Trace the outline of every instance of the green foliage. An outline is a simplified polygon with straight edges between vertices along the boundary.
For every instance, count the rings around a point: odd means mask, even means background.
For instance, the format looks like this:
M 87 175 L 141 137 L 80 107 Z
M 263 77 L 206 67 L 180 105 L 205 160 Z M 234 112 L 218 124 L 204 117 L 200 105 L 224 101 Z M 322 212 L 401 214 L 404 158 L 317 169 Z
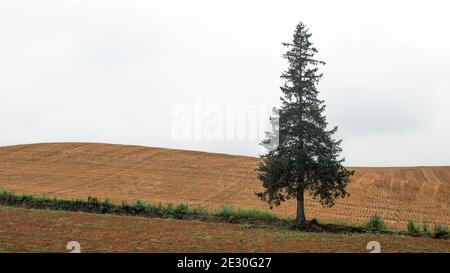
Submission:
M 107 199 L 101 202 L 96 198 L 90 197 L 86 200 L 66 200 L 54 198 L 40 197 L 27 194 L 21 195 L 15 195 L 0 188 L 0 204 L 9 205 L 26 204 L 27 207 L 35 208 L 54 209 L 73 211 L 77 211 L 101 213 L 113 213 L 139 215 L 145 215 L 172 216 L 180 217 L 188 215 L 209 215 L 209 212 L 204 208 L 199 207 L 191 208 L 186 204 L 183 203 L 175 206 L 170 202 L 165 206 L 160 203 L 156 204 L 148 204 L 140 200 L 131 205 L 124 201 L 119 205 L 113 204 Z M 213 215 L 228 218 L 240 218 L 257 219 L 274 220 L 278 219 L 275 215 L 267 211 L 251 208 L 236 208 L 227 205 L 216 211 Z
M 187 204 L 181 203 L 174 208 L 173 213 L 178 216 L 180 216 L 190 214 L 190 212 L 189 208 Z
M 281 219 L 269 211 L 252 208 L 236 208 L 230 205 L 225 205 L 211 214 L 204 208 L 199 207 L 191 208 L 186 204 L 180 204 L 176 206 L 170 203 L 165 206 L 161 203 L 155 204 L 149 204 L 139 200 L 131 205 L 124 201 L 119 204 L 115 204 L 107 199 L 103 201 L 90 197 L 86 200 L 80 199 L 68 200 L 29 195 L 31 194 L 17 195 L 6 191 L 0 188 L 0 205 L 11 206 L 16 206 L 39 209 L 47 209 L 96 213 L 106 213 L 124 215 L 161 216 L 162 217 L 185 217 L 190 215 L 207 216 L 215 216 L 231 220 L 236 219 L 248 219 L 270 221 L 286 222 L 288 219 Z M 366 224 L 365 229 L 369 232 L 377 232 L 384 231 L 386 228 L 382 219 L 378 215 L 374 215 Z M 435 224 L 433 236 L 436 238 L 449 238 L 449 233 L 447 227 L 439 224 Z M 314 218 L 310 222 L 323 227 L 328 224 L 319 224 L 318 220 Z M 424 233 L 428 230 L 428 226 L 424 227 Z M 348 225 L 342 222 L 343 227 Z
M 190 211 L 191 215 L 209 215 L 209 213 L 207 209 L 206 208 L 198 207 L 193 207 L 195 208 L 190 208 Z
M 407 224 L 407 228 L 408 232 L 409 233 L 414 236 L 420 236 L 421 234 L 420 226 L 413 221 L 412 220 L 408 220 Z
M 126 201 L 122 201 L 120 205 L 119 204 L 119 208 L 120 210 L 125 212 L 126 211 L 131 211 L 131 205 L 129 205 Z
M 377 214 L 374 214 L 369 221 L 365 223 L 365 228 L 366 232 L 373 233 L 378 233 L 386 230 L 386 227 L 384 222 L 382 218 Z
M 163 207 L 163 212 L 169 214 L 173 214 L 174 212 L 174 207 L 172 203 L 168 203 L 166 207 L 164 209 Z
M 433 236 L 432 235 L 431 231 L 429 230 L 429 226 L 427 222 L 424 221 L 422 227 L 423 231 L 423 235 L 429 237 Z
M 441 224 L 435 224 L 434 227 L 434 238 L 443 239 L 448 239 L 450 236 L 450 235 L 449 231 L 447 227 Z
M 354 172 L 346 169 L 343 165 L 344 159 L 339 158 L 341 151 L 340 145 L 341 141 L 333 139 L 338 127 L 327 130 L 328 125 L 324 114 L 325 106 L 323 101 L 319 99 L 317 85 L 323 75 L 318 72 L 318 66 L 325 63 L 314 58 L 314 55 L 318 52 L 310 40 L 311 34 L 305 25 L 301 21 L 296 27 L 292 42 L 284 44 L 288 49 L 284 56 L 288 63 L 288 68 L 281 76 L 285 83 L 280 87 L 283 94 L 281 98 L 282 105 L 279 111 L 279 140 L 278 147 L 261 156 L 261 162 L 257 170 L 265 190 L 256 195 L 271 206 L 279 206 L 281 202 L 301 196 L 308 192 L 325 206 L 334 206 L 335 199 L 348 196 L 346 189 L 348 183 Z M 297 219 L 299 223 L 305 221 L 304 216 L 299 213 Z M 271 139 L 266 139 L 262 143 L 268 143 Z M 299 206 L 303 206 L 304 202 L 299 202 Z
M 267 211 L 254 208 L 236 208 L 230 205 L 224 205 L 213 213 L 213 215 L 230 219 L 235 219 L 239 218 L 252 219 L 273 220 L 277 220 L 278 218 L 272 213 Z
M 141 200 L 137 200 L 133 206 L 132 205 L 133 210 L 137 213 L 145 213 L 149 211 L 149 206 L 142 201 Z

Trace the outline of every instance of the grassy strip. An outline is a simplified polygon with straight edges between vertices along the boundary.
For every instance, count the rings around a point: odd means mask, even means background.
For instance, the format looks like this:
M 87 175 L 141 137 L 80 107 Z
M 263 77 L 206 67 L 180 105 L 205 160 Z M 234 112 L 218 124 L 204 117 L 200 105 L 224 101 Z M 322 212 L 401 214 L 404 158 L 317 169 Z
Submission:
M 198 207 L 191 208 L 186 204 L 180 204 L 175 206 L 171 203 L 164 205 L 160 203 L 156 204 L 150 204 L 139 200 L 131 204 L 124 202 L 120 204 L 115 204 L 107 200 L 100 201 L 96 198 L 67 200 L 63 199 L 36 196 L 28 194 L 18 195 L 4 190 L 0 188 L 0 205 L 38 209 L 59 210 L 65 211 L 135 216 L 186 219 L 208 220 L 210 221 L 246 224 L 257 226 L 275 225 L 281 227 L 293 228 L 293 220 L 278 217 L 274 214 L 268 211 L 254 208 L 237 208 L 229 205 L 225 205 L 217 210 L 210 212 L 204 208 Z M 423 233 L 419 234 L 411 231 L 407 233 L 387 230 L 381 217 L 376 215 L 365 224 L 365 227 L 350 225 L 343 223 L 320 223 L 315 219 L 311 220 L 308 225 L 301 230 L 306 231 L 324 231 L 336 233 L 367 233 L 398 234 L 439 238 L 448 239 L 448 229 L 440 224 L 436 224 L 433 236 L 429 231 L 427 236 Z
M 120 204 L 115 204 L 107 200 L 100 201 L 96 198 L 89 197 L 87 200 L 81 199 L 69 200 L 37 196 L 27 194 L 19 195 L 0 189 L 0 205 L 22 207 L 38 209 L 44 209 L 107 214 L 130 215 L 153 217 L 173 217 L 182 219 L 185 218 L 196 218 L 215 217 L 225 219 L 229 221 L 240 219 L 246 219 L 268 221 L 279 221 L 280 219 L 270 212 L 253 208 L 237 208 L 227 205 L 213 212 L 209 212 L 205 208 L 197 207 L 192 208 L 183 203 L 175 206 L 170 203 L 166 205 L 160 204 L 150 204 L 139 200 L 131 204 L 124 202 Z
M 224 205 L 224 206 L 213 213 L 213 215 L 224 218 L 233 219 L 231 218 L 246 219 L 253 219 L 270 220 L 275 221 L 280 220 L 277 216 L 270 212 L 263 210 L 252 208 L 236 208 L 230 205 Z
M 450 233 L 449 229 L 445 226 L 441 224 L 437 223 L 434 224 L 433 232 L 430 231 L 429 227 L 427 222 L 424 222 L 422 226 L 422 230 L 421 231 L 420 225 L 415 223 L 412 219 L 407 222 L 407 228 L 408 232 L 411 236 L 420 237 L 431 237 L 439 239 L 442 238 L 442 239 L 446 239 L 450 238 Z

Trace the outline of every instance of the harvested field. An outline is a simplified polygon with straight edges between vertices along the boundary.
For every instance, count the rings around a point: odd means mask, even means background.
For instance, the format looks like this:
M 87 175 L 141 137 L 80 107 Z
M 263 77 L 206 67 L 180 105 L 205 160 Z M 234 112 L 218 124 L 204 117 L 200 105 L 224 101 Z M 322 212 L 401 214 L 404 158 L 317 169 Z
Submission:
M 257 178 L 254 170 L 258 162 L 258 158 L 179 150 L 121 145 L 82 143 L 51 143 L 10 146 L 0 148 L 0 187 L 16 193 L 28 193 L 66 198 L 86 198 L 90 196 L 100 198 L 108 198 L 116 202 L 142 200 L 152 203 L 187 203 L 192 206 L 199 206 L 214 209 L 224 204 L 230 204 L 240 207 L 268 208 L 266 204 L 257 199 L 253 192 L 261 190 L 261 183 Z M 357 171 L 349 187 L 350 197 L 338 200 L 334 208 L 323 208 L 318 202 L 308 198 L 306 202 L 307 217 L 332 222 L 343 221 L 354 224 L 360 224 L 376 213 L 380 214 L 391 228 L 405 229 L 406 220 L 437 222 L 450 226 L 450 167 L 409 167 L 393 168 L 352 168 Z M 294 216 L 295 204 L 289 201 L 273 211 L 280 216 Z
M 366 248 L 367 243 L 374 240 L 380 242 L 382 252 L 450 252 L 450 240 L 442 240 L 395 236 L 356 234 L 349 235 L 324 233 L 307 233 L 282 229 L 262 228 L 255 228 L 239 225 L 168 219 L 131 217 L 25 209 L 6 207 L 0 207 L 0 252 L 68 252 L 66 246 L 69 241 L 79 241 L 82 252 L 262 252 L 369 252 Z

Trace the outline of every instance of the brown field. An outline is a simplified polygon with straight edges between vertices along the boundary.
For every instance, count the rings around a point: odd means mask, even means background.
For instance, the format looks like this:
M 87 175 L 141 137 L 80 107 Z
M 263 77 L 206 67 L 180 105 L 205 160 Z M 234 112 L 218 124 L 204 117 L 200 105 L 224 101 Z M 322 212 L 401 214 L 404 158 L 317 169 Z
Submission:
M 100 198 L 108 198 L 117 202 L 142 200 L 154 203 L 186 203 L 211 209 L 227 204 L 243 207 L 269 208 L 253 194 L 262 189 L 254 170 L 258 162 L 258 158 L 179 150 L 120 145 L 80 143 L 53 143 L 10 146 L 0 148 L 0 187 L 16 193 L 28 193 L 66 198 L 86 198 L 90 196 Z M 424 221 L 437 222 L 450 226 L 450 167 L 393 167 L 391 168 L 352 168 L 357 171 L 349 186 L 350 197 L 339 200 L 334 208 L 323 208 L 318 202 L 308 198 L 306 202 L 306 217 L 331 222 L 343 221 L 354 224 L 360 224 L 376 213 L 380 214 L 391 228 L 405 229 L 405 222 L 410 218 L 420 223 Z M 294 202 L 289 202 L 274 210 L 280 216 L 294 216 L 295 206 Z M 154 219 L 145 221 L 166 221 Z
M 425 238 L 360 234 L 340 234 L 303 232 L 269 228 L 252 228 L 241 225 L 201 222 L 197 221 L 105 215 L 0 207 L 0 252 L 68 252 L 66 246 L 69 241 L 76 241 L 80 243 L 82 252 L 237 252 L 369 252 L 366 248 L 368 241 L 379 241 L 382 252 L 450 252 L 450 240 L 441 240 Z

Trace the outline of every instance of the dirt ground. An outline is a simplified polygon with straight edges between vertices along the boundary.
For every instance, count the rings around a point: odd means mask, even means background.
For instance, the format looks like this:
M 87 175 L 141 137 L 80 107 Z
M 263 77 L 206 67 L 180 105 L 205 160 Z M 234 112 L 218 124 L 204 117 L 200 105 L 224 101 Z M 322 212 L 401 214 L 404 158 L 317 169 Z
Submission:
M 136 146 L 83 143 L 52 143 L 0 147 L 0 187 L 16 193 L 28 193 L 66 198 L 86 198 L 90 196 L 102 199 L 108 198 L 116 202 L 142 200 L 153 203 L 161 202 L 178 204 L 182 202 L 211 209 L 227 204 L 243 207 L 252 207 L 268 209 L 268 206 L 257 198 L 254 193 L 261 190 L 261 183 L 257 178 L 254 170 L 258 163 L 258 158 Z M 391 228 L 405 229 L 406 220 L 437 222 L 450 226 L 450 167 L 413 167 L 409 168 L 351 168 L 357 171 L 349 186 L 350 197 L 338 200 L 334 208 L 324 208 L 316 201 L 306 198 L 306 217 L 332 222 L 345 222 L 353 224 L 360 224 L 376 213 L 380 214 Z M 289 201 L 273 211 L 280 216 L 294 216 L 295 204 Z
M 76 241 L 80 243 L 81 252 L 370 252 L 366 248 L 368 241 L 378 241 L 381 246 L 381 252 L 450 252 L 450 240 L 444 240 L 396 236 L 353 234 L 308 233 L 283 229 L 249 227 L 249 226 L 183 220 L 90 214 L 80 213 L 26 209 L 7 207 L 0 207 L 0 252 L 70 252 L 66 248 L 68 241 Z

